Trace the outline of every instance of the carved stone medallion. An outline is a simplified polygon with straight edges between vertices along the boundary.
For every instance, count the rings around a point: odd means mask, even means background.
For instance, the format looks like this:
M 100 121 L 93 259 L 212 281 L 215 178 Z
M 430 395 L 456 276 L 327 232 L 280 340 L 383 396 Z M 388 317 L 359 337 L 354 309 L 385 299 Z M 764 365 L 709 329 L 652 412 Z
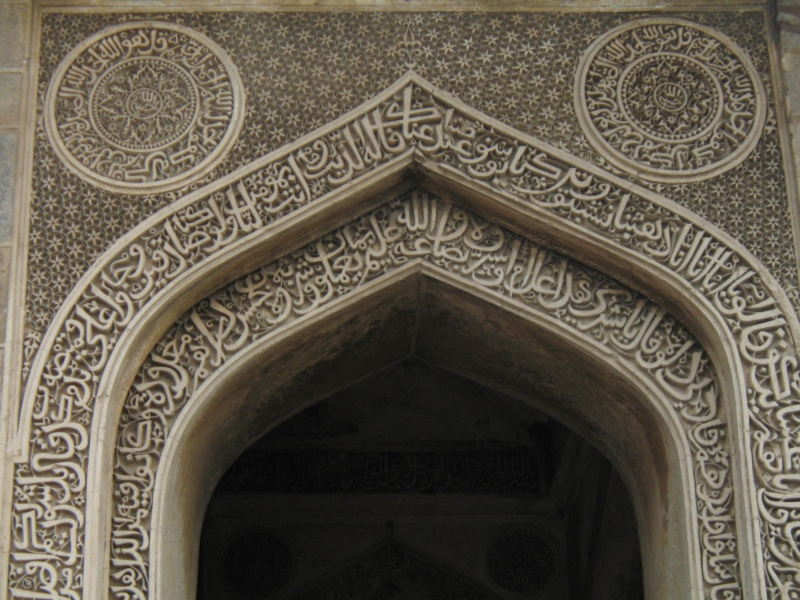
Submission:
M 538 592 L 546 587 L 555 569 L 556 559 L 553 545 L 540 531 L 527 527 L 512 527 L 501 532 L 490 542 L 486 554 L 487 567 L 490 575 L 497 585 L 510 592 L 520 594 L 528 594 Z
M 52 144 L 62 161 L 75 172 L 92 183 L 108 190 L 134 194 L 177 189 L 204 175 L 217 164 L 234 142 L 242 123 L 244 103 L 243 87 L 236 68 L 221 48 L 206 36 L 181 25 L 150 21 L 139 21 L 105 29 L 74 49 L 60 64 L 51 82 L 46 99 L 45 124 Z
M 670 18 L 650 18 L 628 22 L 599 37 L 587 50 L 579 64 L 575 86 L 576 111 L 582 126 L 591 143 L 615 166 L 649 180 L 665 182 L 690 181 L 704 179 L 728 170 L 743 161 L 758 141 L 766 116 L 765 93 L 759 75 L 746 55 L 721 33 L 685 20 Z

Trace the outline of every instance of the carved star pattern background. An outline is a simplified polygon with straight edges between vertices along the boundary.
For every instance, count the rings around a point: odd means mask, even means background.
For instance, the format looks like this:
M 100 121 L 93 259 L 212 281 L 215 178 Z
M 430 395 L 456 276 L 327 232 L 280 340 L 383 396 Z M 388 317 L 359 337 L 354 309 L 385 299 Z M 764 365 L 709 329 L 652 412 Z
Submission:
M 46 14 L 43 18 L 39 88 L 40 110 L 49 79 L 63 57 L 83 39 L 110 25 L 135 19 L 157 19 L 184 24 L 208 35 L 228 52 L 240 72 L 246 91 L 246 119 L 240 137 L 227 158 L 205 179 L 177 192 L 136 197 L 102 191 L 67 171 L 52 151 L 39 118 L 36 132 L 28 266 L 26 360 L 29 365 L 43 333 L 66 296 L 95 259 L 126 231 L 179 197 L 327 123 L 380 92 L 410 69 L 488 115 L 615 172 L 592 148 L 578 125 L 572 100 L 576 64 L 590 43 L 607 30 L 638 15 L 630 13 L 565 14 L 551 13 L 230 13 L 179 14 Z M 780 144 L 774 113 L 764 18 L 761 12 L 690 14 L 688 18 L 727 34 L 748 53 L 766 86 L 771 107 L 764 132 L 756 149 L 739 167 L 708 181 L 681 185 L 649 184 L 654 188 L 729 232 L 766 264 L 783 285 L 796 307 L 800 307 L 796 266 Z

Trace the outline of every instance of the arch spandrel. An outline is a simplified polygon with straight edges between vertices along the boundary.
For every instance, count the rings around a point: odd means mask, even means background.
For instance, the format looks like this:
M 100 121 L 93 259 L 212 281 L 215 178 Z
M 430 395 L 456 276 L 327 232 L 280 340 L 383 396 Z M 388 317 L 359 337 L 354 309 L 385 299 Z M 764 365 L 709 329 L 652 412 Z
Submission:
M 83 536 L 84 507 L 72 501 L 85 493 L 88 455 L 108 451 L 107 428 L 114 420 L 124 391 L 145 351 L 135 346 L 150 347 L 178 314 L 209 292 L 235 278 L 260 248 L 262 260 L 289 246 L 287 239 L 307 222 L 339 219 L 372 190 L 390 188 L 417 166 L 439 186 L 468 191 L 490 211 L 502 203 L 505 214 L 542 222 L 535 233 L 546 240 L 552 237 L 560 250 L 596 265 L 656 297 L 667 298 L 672 309 L 695 328 L 719 365 L 728 413 L 744 479 L 735 484 L 744 497 L 738 506 L 743 535 L 755 555 L 742 563 L 753 594 L 779 597 L 795 589 L 800 555 L 794 540 L 791 514 L 784 509 L 796 499 L 796 426 L 790 409 L 800 390 L 796 353 L 798 322 L 783 292 L 761 264 L 739 244 L 705 221 L 665 199 L 480 114 L 410 73 L 385 92 L 352 113 L 206 187 L 158 213 L 117 242 L 81 280 L 49 328 L 33 366 L 22 405 L 16 442 L 21 461 L 17 468 L 17 490 L 33 485 L 58 491 L 57 500 L 17 501 L 14 517 L 19 526 L 12 569 L 42 569 L 42 581 L 56 581 L 59 565 L 77 565 L 82 553 L 58 542 L 44 549 L 25 541 L 48 510 L 64 516 L 68 536 Z M 88 461 L 90 470 L 101 469 L 102 460 Z M 61 525 L 41 525 L 53 534 Z M 763 538 L 764 566 L 758 548 Z

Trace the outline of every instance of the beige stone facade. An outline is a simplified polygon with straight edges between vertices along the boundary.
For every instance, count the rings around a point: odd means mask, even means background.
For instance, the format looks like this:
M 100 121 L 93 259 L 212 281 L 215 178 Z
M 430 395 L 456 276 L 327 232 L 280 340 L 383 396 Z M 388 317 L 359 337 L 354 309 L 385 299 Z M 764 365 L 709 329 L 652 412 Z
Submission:
M 0 7 L 0 288 L 4 309 L 2 524 L 0 528 L 0 598 L 165 599 L 197 597 L 201 529 L 207 504 L 220 477 L 255 440 L 314 402 L 412 360 L 514 398 L 577 432 L 612 461 L 635 511 L 645 598 L 800 598 L 800 379 L 798 145 L 800 14 L 794 5 L 673 3 L 412 3 L 258 3 L 223 7 L 210 3 L 4 3 Z M 550 587 L 511 583 L 489 565 L 485 582 L 464 566 L 442 571 L 392 533 L 368 554 L 428 567 L 453 589 L 471 589 L 472 597 L 571 598 L 566 542 L 534 517 L 503 517 L 485 532 L 489 558 L 497 544 L 519 544 L 549 564 Z M 413 577 L 395 568 L 381 571 L 388 597 L 444 597 L 436 587 L 413 588 Z M 534 461 L 529 447 L 490 460 Z M 399 437 L 380 460 L 406 460 Z M 305 581 L 291 598 L 323 593 Z M 440 465 L 454 457 L 452 448 L 435 454 Z M 462 487 L 436 484 L 438 492 L 464 493 Z M 229 510 L 214 497 L 209 515 Z

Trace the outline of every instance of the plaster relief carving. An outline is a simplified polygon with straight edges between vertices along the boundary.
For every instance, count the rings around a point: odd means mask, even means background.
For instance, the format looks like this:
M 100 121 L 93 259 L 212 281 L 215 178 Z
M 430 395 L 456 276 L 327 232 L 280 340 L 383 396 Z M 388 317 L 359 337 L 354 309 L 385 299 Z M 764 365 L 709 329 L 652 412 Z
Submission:
M 10 578 L 14 597 L 81 595 L 89 434 L 100 380 L 122 334 L 153 298 L 214 257 L 233 255 L 232 246 L 263 233 L 266 228 L 309 204 L 322 205 L 331 194 L 399 159 L 439 166 L 443 177 L 461 177 L 477 192 L 526 207 L 642 260 L 654 270 L 682 280 L 704 307 L 716 314 L 734 340 L 733 359 L 746 377 L 752 456 L 764 550 L 764 575 L 769 598 L 789 597 L 799 592 L 800 559 L 795 536 L 800 489 L 797 473 L 799 426 L 793 414 L 800 395 L 800 376 L 788 305 L 769 275 L 748 252 L 713 227 L 665 199 L 476 112 L 412 73 L 349 116 L 184 198 L 123 238 L 97 263 L 58 314 L 43 341 L 26 390 L 24 425 L 28 455 L 15 469 L 14 532 Z M 229 304 L 224 290 L 216 301 L 198 307 L 198 323 L 184 319 L 174 327 L 193 327 L 204 365 L 179 387 L 181 398 L 165 397 L 164 409 L 175 410 L 208 369 L 217 368 L 234 352 L 288 320 L 322 305 L 396 265 L 400 259 L 424 260 L 499 293 L 518 294 L 518 300 L 557 317 L 576 330 L 595 319 L 608 344 L 675 398 L 690 439 L 703 447 L 724 448 L 721 419 L 699 424 L 691 419 L 720 413 L 710 365 L 687 331 L 675 324 L 642 349 L 639 345 L 651 325 L 654 331 L 670 322 L 657 306 L 631 299 L 620 314 L 609 298 L 578 287 L 569 296 L 564 287 L 569 268 L 580 280 L 583 267 L 543 252 L 552 282 L 534 290 L 524 259 L 533 255 L 530 243 L 434 202 L 436 214 L 424 225 L 404 216 L 399 206 L 358 225 L 354 235 L 404 241 L 386 248 L 352 248 L 337 235 L 308 259 L 302 252 L 289 258 L 285 289 L 272 289 L 265 273 L 246 284 L 244 304 Z M 707 597 L 740 598 L 731 490 L 726 452 L 703 450 L 696 460 L 697 497 L 710 512 L 701 524 L 705 581 Z M 320 265 L 327 276 L 302 297 L 289 282 L 309 275 Z M 352 258 L 353 273 L 329 269 L 322 257 L 337 251 Z M 170 353 L 168 370 L 177 367 L 191 341 L 156 351 Z M 684 361 L 649 355 L 651 348 L 669 348 Z M 137 503 L 150 474 L 129 486 Z M 146 581 L 132 578 L 119 585 L 140 590 Z M 617 332 L 623 319 L 640 338 Z M 454 260 L 474 250 L 481 263 Z M 501 241 L 506 249 L 502 262 L 492 248 Z M 129 567 L 136 572 L 147 561 L 142 555 Z M 440 232 L 427 232 L 431 221 L 443 224 Z M 463 235 L 470 227 L 476 227 L 476 242 Z M 597 314 L 580 314 L 586 300 Z M 143 545 L 133 537 L 130 546 L 138 553 Z M 484 265 L 499 265 L 496 271 L 484 272 Z
M 634 369 L 644 372 L 670 398 L 693 448 L 697 489 L 695 497 L 711 597 L 722 590 L 738 592 L 738 563 L 733 515 L 733 497 L 725 423 L 719 410 L 718 385 L 711 361 L 693 336 L 663 309 L 612 280 L 423 192 L 414 192 L 314 242 L 306 248 L 246 276 L 195 306 L 163 337 L 142 366 L 124 405 L 117 439 L 111 567 L 111 596 L 120 599 L 146 597 L 149 567 L 148 533 L 150 529 L 151 504 L 163 445 L 175 421 L 201 384 L 228 362 L 238 352 L 290 322 L 323 309 L 328 304 L 413 261 L 422 261 L 557 319 L 625 360 Z
M 246 116 L 233 150 L 203 178 L 172 192 L 132 196 L 102 190 L 71 173 L 54 153 L 43 126 L 36 126 L 29 229 L 23 375 L 26 379 L 47 328 L 72 289 L 97 258 L 128 231 L 181 197 L 327 124 L 385 90 L 411 66 L 434 84 L 504 123 L 581 158 L 605 167 L 608 161 L 588 143 L 575 114 L 573 95 L 576 66 L 590 42 L 636 15 L 623 12 L 466 12 L 342 12 L 182 11 L 162 18 L 177 21 L 216 40 L 233 59 L 247 91 Z M 795 252 L 777 123 L 773 110 L 769 108 L 764 130 L 753 152 L 738 166 L 717 177 L 697 182 L 652 183 L 650 188 L 726 231 L 752 252 L 776 276 L 796 307 L 800 306 Z M 39 62 L 39 101 L 44 105 L 47 86 L 64 57 L 95 32 L 141 17 L 133 13 L 68 10 L 42 13 L 42 39 Z M 724 33 L 743 48 L 766 83 L 769 105 L 774 103 L 769 83 L 769 57 L 764 15 L 758 11 L 710 11 L 691 14 L 694 21 Z
M 766 118 L 766 96 L 759 75 L 746 55 L 729 39 L 719 32 L 688 21 L 672 18 L 646 18 L 621 25 L 602 35 L 587 49 L 578 68 L 575 86 L 576 111 L 585 133 L 594 146 L 619 168 L 652 181 L 675 182 L 708 178 L 736 166 L 754 149 Z
M 221 48 L 206 36 L 183 26 L 164 22 L 140 21 L 105 29 L 78 46 L 62 61 L 51 82 L 46 101 L 45 124 L 55 151 L 69 168 L 90 182 L 108 190 L 133 194 L 141 194 L 176 189 L 206 174 L 228 151 L 241 127 L 244 110 L 243 88 L 236 68 Z

